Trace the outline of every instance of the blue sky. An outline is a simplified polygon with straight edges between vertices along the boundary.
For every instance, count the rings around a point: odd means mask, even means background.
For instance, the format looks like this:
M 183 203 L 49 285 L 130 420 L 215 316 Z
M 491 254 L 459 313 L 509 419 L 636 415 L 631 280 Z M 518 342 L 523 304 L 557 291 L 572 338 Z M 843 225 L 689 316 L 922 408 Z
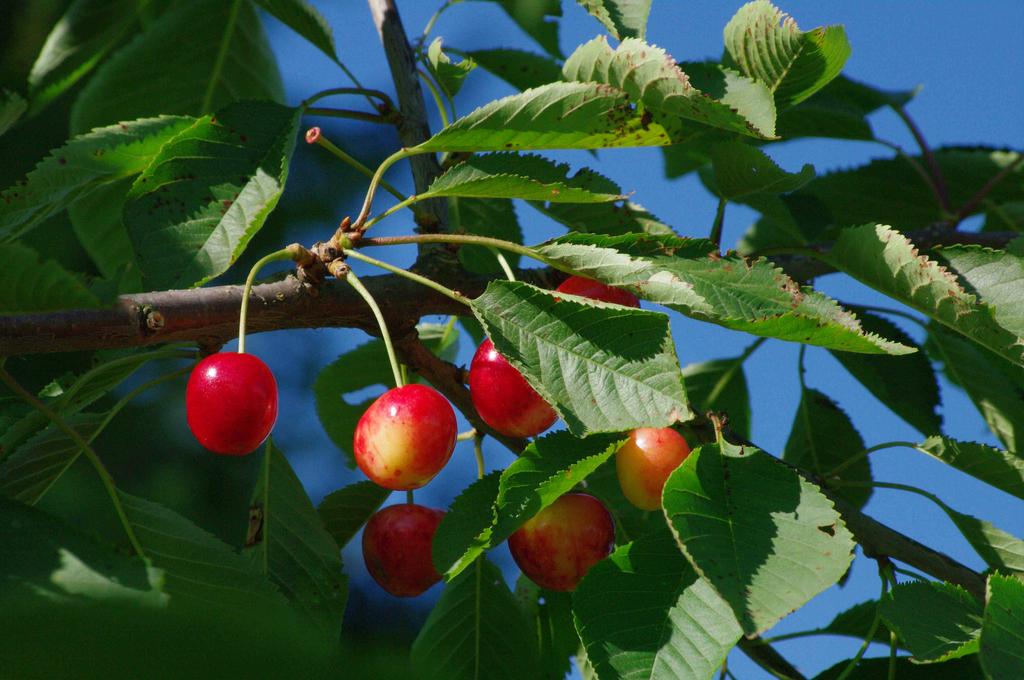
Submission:
M 844 73 L 875 86 L 893 89 L 923 88 L 908 108 L 933 146 L 952 144 L 1020 145 L 1024 138 L 1024 53 L 1020 41 L 1024 4 L 1016 0 L 958 3 L 944 0 L 889 2 L 879 0 L 833 3 L 793 1 L 780 5 L 805 28 L 831 23 L 844 23 L 854 50 Z M 310 388 L 316 369 L 366 338 L 358 331 L 318 330 L 256 335 L 250 339 L 251 351 L 268 360 L 286 390 L 275 438 L 290 457 L 314 499 L 358 479 L 316 424 Z M 575 165 L 591 165 L 617 181 L 641 203 L 685 236 L 706 236 L 716 205 L 695 177 L 669 182 L 664 178 L 660 151 L 653 149 L 602 151 L 597 158 L 581 152 L 547 154 Z M 956 509 L 987 519 L 1018 535 L 1024 535 L 1022 503 L 910 450 L 882 451 L 873 458 L 875 479 L 916 484 L 939 494 Z M 799 398 L 795 344 L 769 341 L 745 365 L 753 404 L 753 439 L 769 452 L 782 453 Z M 682 61 L 720 56 L 722 49 L 721 29 L 741 3 L 654 0 L 647 38 Z M 868 445 L 891 440 L 920 440 L 920 435 L 884 408 L 825 351 L 812 349 L 807 352 L 808 383 L 841 403 Z M 979 569 L 983 565 L 939 510 L 915 495 L 878 490 L 866 510 L 880 520 Z M 340 57 L 367 86 L 390 90 L 386 63 L 364 2 L 316 2 L 334 29 Z M 536 49 L 493 2 L 468 2 L 449 10 L 434 30 L 448 45 L 464 49 L 506 46 Z M 268 31 L 284 75 L 289 102 L 295 103 L 319 89 L 348 84 L 328 60 L 281 25 L 268 20 Z M 891 153 L 877 144 L 808 140 L 771 146 L 769 153 L 785 168 L 793 170 L 810 161 L 819 172 L 856 165 Z M 859 557 L 848 585 L 825 592 L 774 630 L 778 633 L 820 626 L 846 606 L 877 596 L 878 580 L 873 562 Z M 752 337 L 675 316 L 673 330 L 682 364 L 739 354 Z M 778 647 L 810 675 L 855 652 L 859 642 L 831 637 L 783 643 Z M 946 433 L 957 438 L 995 443 L 969 399 L 942 381 Z M 470 448 L 461 444 L 447 470 L 417 497 L 420 502 L 442 507 L 475 476 Z M 560 46 L 567 53 L 603 28 L 572 2 L 566 1 Z M 460 114 L 511 91 L 507 85 L 479 70 L 470 77 L 459 105 Z M 383 149 L 362 150 L 345 142 L 373 136 L 398 146 L 392 132 L 348 122 L 333 141 L 367 161 Z M 817 287 L 846 302 L 882 302 L 880 296 L 835 274 L 820 280 Z M 914 150 L 913 140 L 893 113 L 880 111 L 870 119 L 877 135 Z M 418 34 L 438 3 L 426 0 L 398 2 L 409 33 Z M 529 243 L 561 232 L 529 207 L 517 209 Z M 737 206 L 728 207 L 723 243 L 733 244 L 753 220 L 755 213 Z M 291 224 L 288 238 L 309 242 L 330 234 L 331 224 Z M 355 586 L 375 596 L 363 570 L 357 547 L 344 555 Z M 768 677 L 736 652 L 729 662 L 740 679 Z M 504 449 L 487 447 L 488 467 L 505 467 L 512 458 Z M 406 232 L 412 222 L 399 216 L 381 224 L 380 234 Z M 336 205 L 336 217 L 357 212 L 361 193 Z M 412 185 L 401 165 L 388 176 L 404 190 Z M 494 556 L 513 578 L 516 571 L 502 547 Z M 428 607 L 441 590 L 438 586 L 412 606 Z M 467 363 L 474 348 L 463 341 L 459 359 Z M 396 263 L 407 264 L 412 252 L 395 250 Z M 296 158 L 320 150 L 300 145 Z M 308 370 L 294 371 L 296 352 Z M 920 339 L 917 327 L 901 324 L 910 333 Z

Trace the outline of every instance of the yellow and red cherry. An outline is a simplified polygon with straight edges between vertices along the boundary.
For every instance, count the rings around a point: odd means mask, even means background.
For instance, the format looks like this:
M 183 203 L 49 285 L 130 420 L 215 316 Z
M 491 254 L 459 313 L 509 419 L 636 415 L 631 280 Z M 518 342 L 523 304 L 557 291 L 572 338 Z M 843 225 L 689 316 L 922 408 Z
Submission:
M 667 478 L 690 455 L 690 448 L 683 436 L 673 429 L 667 428 L 641 428 L 632 430 L 627 441 L 616 452 L 616 469 L 621 488 L 627 499 L 638 508 L 645 510 L 655 510 L 661 507 L 662 491 Z
M 418 596 L 440 580 L 441 576 L 434 566 L 432 558 L 432 544 L 437 528 L 445 513 L 441 511 L 414 504 L 408 503 L 389 506 L 379 511 L 372 516 L 364 529 L 362 540 L 363 558 L 368 571 L 376 582 L 387 592 L 398 597 L 413 597 Z
M 556 288 L 556 292 L 563 292 L 569 294 L 630 307 L 639 308 L 640 304 L 637 297 L 625 290 L 607 285 L 594 279 L 572 275 Z
M 557 415 L 551 407 L 528 383 L 519 371 L 514 367 L 495 349 L 491 340 L 487 338 L 479 347 L 471 362 L 468 381 L 474 407 L 484 422 L 499 433 L 513 437 L 531 437 L 546 430 L 557 420 Z
M 394 490 L 409 490 L 422 487 L 441 471 L 450 458 L 456 441 L 457 429 L 456 416 L 449 402 L 433 388 L 418 384 L 410 384 L 387 391 L 366 410 L 358 422 L 354 434 L 353 447 L 356 463 L 366 476 L 380 486 Z
M 590 568 L 610 554 L 614 546 L 615 532 L 612 517 L 602 502 L 589 494 L 568 492 L 528 521 L 508 538 L 508 544 L 513 558 L 524 574 L 540 586 L 557 591 L 572 591 Z
M 200 444 L 217 454 L 237 456 L 251 453 L 267 438 L 276 421 L 278 410 L 278 395 L 276 382 L 272 373 L 265 363 L 253 355 L 233 352 L 222 352 L 208 356 L 198 363 L 191 373 L 186 390 L 186 414 L 189 427 Z

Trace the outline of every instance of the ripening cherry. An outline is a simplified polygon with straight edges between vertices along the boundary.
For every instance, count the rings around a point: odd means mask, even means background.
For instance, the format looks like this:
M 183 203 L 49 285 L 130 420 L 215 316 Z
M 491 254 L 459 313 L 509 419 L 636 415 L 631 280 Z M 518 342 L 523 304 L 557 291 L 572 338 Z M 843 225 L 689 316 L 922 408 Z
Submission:
M 357 464 L 367 477 L 380 486 L 394 490 L 410 490 L 424 486 L 446 465 L 453 451 L 457 433 L 456 416 L 449 402 L 433 388 L 418 384 L 410 384 L 387 391 L 366 410 L 358 422 L 354 434 L 353 449 Z
M 364 562 L 373 579 L 387 592 L 398 597 L 416 597 L 441 579 L 432 561 L 432 543 L 437 528 L 445 513 L 441 511 L 410 503 L 387 506 L 373 515 L 363 531 L 362 546 Z
M 625 306 L 639 308 L 640 304 L 638 298 L 633 294 L 619 288 L 609 286 L 599 281 L 579 276 L 572 275 L 557 287 L 556 291 Z
M 252 452 L 267 438 L 276 421 L 278 410 L 278 396 L 276 382 L 272 373 L 265 363 L 253 355 L 233 352 L 222 352 L 208 356 L 198 363 L 191 373 L 186 390 L 186 413 L 188 425 L 196 438 L 205 448 L 222 455 L 242 455 Z
M 601 501 L 590 495 L 582 493 L 569 493 L 562 496 L 527 522 L 507 539 L 510 551 L 517 564 L 526 576 L 542 587 L 558 591 L 572 591 L 590 568 L 609 554 L 614 546 L 615 532 L 612 517 Z
M 690 448 L 685 439 L 675 429 L 667 428 L 641 428 L 632 430 L 627 441 L 616 452 L 616 469 L 621 488 L 627 499 L 634 505 L 643 510 L 655 510 L 661 507 L 662 491 L 667 478 L 689 456 Z
M 472 360 L 469 373 L 469 384 L 472 401 L 476 410 L 485 423 L 500 433 L 512 437 L 530 437 L 547 430 L 557 419 L 557 414 L 528 383 L 519 371 L 508 362 L 494 347 L 490 339 L 486 339 L 479 347 Z

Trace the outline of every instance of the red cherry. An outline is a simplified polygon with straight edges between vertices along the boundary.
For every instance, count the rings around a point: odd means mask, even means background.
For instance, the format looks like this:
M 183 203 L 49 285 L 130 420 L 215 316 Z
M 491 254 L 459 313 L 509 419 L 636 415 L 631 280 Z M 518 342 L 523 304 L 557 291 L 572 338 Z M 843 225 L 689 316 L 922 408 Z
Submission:
M 620 305 L 639 308 L 640 304 L 636 296 L 622 289 L 610 286 L 595 280 L 579 276 L 572 275 L 556 288 L 556 291 Z
M 526 437 L 533 436 L 548 429 L 557 419 L 557 414 L 527 382 L 520 372 L 498 353 L 490 339 L 486 339 L 479 347 L 472 360 L 469 375 L 469 385 L 473 404 L 483 421 L 495 430 L 505 435 L 515 437 Z
M 357 464 L 367 477 L 380 486 L 394 490 L 410 490 L 424 486 L 446 465 L 453 451 L 457 433 L 457 424 L 455 414 L 449 402 L 433 388 L 418 384 L 411 384 L 389 390 L 380 397 L 364 412 L 355 429 L 353 448 Z
M 188 425 L 196 438 L 204 447 L 216 453 L 226 455 L 244 455 L 256 449 L 268 436 L 276 421 L 278 410 L 278 396 L 276 382 L 272 373 L 265 363 L 251 354 L 223 352 L 205 357 L 192 371 L 186 389 L 186 412 Z
M 364 562 L 373 579 L 387 592 L 398 597 L 413 597 L 422 593 L 442 578 L 432 562 L 432 544 L 435 532 L 445 513 L 441 511 L 414 504 L 400 504 L 387 507 L 372 515 L 363 532 L 362 547 Z
M 628 439 L 616 452 L 616 466 L 619 482 L 625 496 L 632 504 L 643 510 L 656 510 L 661 508 L 662 491 L 667 478 L 689 456 L 690 448 L 684 437 L 672 428 L 640 428 L 632 431 Z
M 614 547 L 615 531 L 611 515 L 598 499 L 584 493 L 569 493 L 562 496 L 527 522 L 507 539 L 510 551 L 517 564 L 526 576 L 542 587 L 558 591 L 572 591 L 592 566 L 609 555 Z

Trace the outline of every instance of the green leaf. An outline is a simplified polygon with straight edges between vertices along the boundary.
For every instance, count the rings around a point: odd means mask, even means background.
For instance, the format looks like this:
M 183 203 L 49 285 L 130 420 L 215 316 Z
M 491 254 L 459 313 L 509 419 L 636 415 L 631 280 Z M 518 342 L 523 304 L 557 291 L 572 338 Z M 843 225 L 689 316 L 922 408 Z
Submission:
M 486 550 L 499 545 L 527 521 L 577 485 L 615 453 L 622 440 L 616 436 L 597 436 L 579 439 L 562 430 L 537 439 L 526 448 L 517 460 L 501 473 L 493 472 L 469 486 L 455 500 L 439 526 L 433 542 L 433 558 L 436 568 L 449 579 L 456 577 Z
M 0 137 L 4 134 L 16 124 L 21 118 L 28 108 L 28 104 L 24 98 L 16 92 L 0 88 Z
M 719 143 L 713 147 L 710 154 L 714 176 L 714 186 L 709 188 L 720 197 L 730 200 L 740 200 L 749 195 L 766 193 L 773 194 L 786 193 L 798 189 L 814 178 L 815 172 L 813 165 L 805 164 L 799 173 L 790 173 L 783 170 L 761 150 L 738 141 Z
M 563 680 L 571 668 L 570 660 L 580 648 L 580 640 L 575 628 L 572 612 L 572 593 L 545 590 L 523 575 L 517 580 L 514 594 L 525 613 L 528 621 L 535 632 L 538 654 L 539 680 Z
M 285 601 L 274 585 L 261 575 L 252 561 L 172 510 L 147 500 L 130 495 L 122 491 L 118 494 L 129 522 L 150 563 L 165 572 L 164 591 L 174 600 L 179 599 L 188 604 L 217 609 L 245 608 L 251 604 L 262 606 L 284 605 Z
M 382 488 L 368 480 L 355 483 L 328 494 L 316 509 L 323 526 L 333 539 L 338 549 L 343 549 L 369 519 L 380 507 L 390 494 L 391 490 Z
M 886 105 L 902 106 L 909 102 L 917 92 L 913 91 L 890 92 L 868 86 L 840 75 L 808 99 L 795 106 L 780 112 L 778 119 L 777 134 L 784 139 L 799 137 L 815 137 L 868 140 L 875 139 L 868 115 Z
M 379 395 L 368 397 L 354 404 L 346 400 L 346 395 L 370 387 L 391 384 L 393 379 L 384 345 L 381 340 L 373 340 L 343 354 L 322 369 L 315 380 L 313 388 L 317 413 L 321 423 L 332 442 L 341 450 L 349 467 L 355 469 L 355 461 L 352 446 L 355 428 L 358 420 L 366 409 Z M 420 324 L 417 328 L 420 338 L 436 354 L 452 361 L 457 348 L 458 332 L 444 325 L 432 324 Z
M 947 506 L 942 506 L 944 510 L 970 544 L 990 568 L 1007 571 L 1024 572 L 1024 541 L 986 521 L 958 512 Z
M 912 653 L 916 661 L 924 663 L 941 662 L 977 652 L 982 615 L 982 607 L 966 590 L 953 584 L 934 582 L 915 582 L 898 585 L 880 601 L 880 614 L 886 622 L 906 644 L 906 648 Z
M 429 46 L 427 52 L 427 63 L 441 88 L 449 98 L 454 97 L 460 90 L 467 76 L 477 66 L 471 57 L 458 62 L 452 62 L 450 57 L 443 52 L 442 40 L 439 36 Z
M 851 458 L 863 453 L 866 445 L 847 415 L 831 398 L 816 390 L 804 387 L 801 391 L 801 398 L 783 457 L 786 462 L 822 477 Z M 872 480 L 869 458 L 865 456 L 846 468 L 839 476 L 841 480 L 865 483 Z M 841 488 L 838 494 L 860 509 L 871 496 L 871 488 Z
M 624 198 L 620 193 L 609 193 L 589 187 L 592 172 L 583 168 L 570 177 L 568 164 L 557 164 L 540 156 L 503 153 L 473 156 L 453 167 L 436 179 L 420 197 L 424 199 L 441 196 L 459 196 L 493 198 L 518 198 L 540 201 L 575 203 L 606 202 Z
M 562 57 L 558 42 L 558 19 L 562 17 L 561 0 L 532 0 L 525 2 L 518 0 L 490 0 L 500 5 L 509 16 L 549 54 L 553 57 L 558 58 Z
M 115 278 L 128 267 L 134 271 L 134 253 L 122 216 L 124 204 L 134 178 L 128 177 L 96 188 L 80 198 L 67 209 L 75 234 L 82 246 L 89 255 L 102 275 L 107 278 Z
M 173 116 L 138 120 L 100 129 L 75 137 L 43 159 L 24 180 L 0 193 L 0 241 L 11 240 L 33 229 L 60 212 L 96 191 L 142 172 L 166 142 L 193 123 L 191 118 Z
M 863 640 L 871 628 L 874 621 L 878 604 L 878 600 L 869 600 L 855 605 L 837 614 L 829 624 L 820 630 L 824 633 L 846 636 Z M 880 621 L 872 639 L 876 642 L 888 645 L 890 641 L 890 632 L 884 621 Z
M 475 564 L 446 585 L 445 589 L 412 646 L 411 657 L 419 679 L 426 680 L 476 680 L 485 677 L 489 680 L 519 680 L 537 677 L 537 651 L 534 637 L 523 612 L 505 583 L 500 571 L 482 556 Z
M 582 298 L 557 298 L 540 288 L 516 282 L 492 281 L 483 294 L 470 305 L 499 352 L 522 373 L 532 386 L 562 417 L 576 436 L 599 432 L 615 432 L 642 426 L 661 427 L 691 417 L 666 315 L 613 305 L 584 303 Z
M 971 292 L 978 296 L 981 302 L 990 307 L 997 323 L 1019 337 L 1024 336 L 1024 298 L 1019 294 L 1024 280 L 1024 258 L 1006 251 L 973 246 L 958 245 L 940 248 L 935 251 L 940 259 L 970 287 Z
M 830 264 L 865 284 L 927 315 L 1014 363 L 1020 364 L 1024 359 L 1024 343 L 1016 334 L 1001 326 L 990 310 L 964 288 L 958 280 L 934 261 L 920 254 L 907 238 L 887 225 L 868 224 L 842 229 L 835 244 L 825 257 Z
M 980 230 L 984 232 L 995 232 L 1008 230 L 1019 232 L 1024 232 L 1024 200 L 1010 201 L 1000 204 L 987 202 L 985 209 L 985 221 Z M 1 121 L 0 123 L 0 130 L 4 129 Z
M 123 212 L 145 285 L 150 289 L 187 288 L 197 286 L 226 271 L 261 227 L 283 193 L 301 111 L 266 102 L 249 102 L 230 105 L 213 116 L 204 116 L 165 145 L 133 185 Z
M 928 324 L 928 337 L 925 347 L 932 358 L 942 364 L 946 377 L 965 391 L 975 405 L 993 433 L 1009 451 L 1024 451 L 1024 369 L 995 355 L 967 339 L 949 331 L 935 321 Z
M 1011 453 L 982 444 L 971 442 L 965 442 L 941 436 L 931 436 L 920 445 L 921 450 L 951 466 L 988 484 L 1020 499 L 1024 499 L 1024 459 Z
M 648 17 L 650 12 L 651 0 L 577 0 L 582 7 L 604 25 L 616 39 L 630 38 L 644 39 Z
M 502 79 L 520 91 L 561 80 L 561 65 L 549 57 L 517 49 L 502 48 L 496 49 L 466 51 L 466 56 L 474 61 L 477 65 Z
M 837 512 L 821 491 L 793 470 L 760 450 L 721 442 L 698 447 L 668 479 L 663 492 L 663 507 L 681 549 L 700 574 L 709 581 L 732 608 L 746 634 L 761 633 L 840 579 L 851 564 L 854 540 Z
M 4 265 L 0 270 L 0 315 L 27 312 L 36 312 L 68 308 L 99 307 L 99 301 L 83 282 L 81 277 L 66 270 L 55 260 L 45 260 L 34 250 L 17 242 L 0 244 L 0 260 Z
M 976 656 L 968 656 L 943 663 L 922 665 L 912 662 L 908 657 L 901 657 L 896 660 L 895 667 L 896 677 L 900 680 L 963 680 L 983 677 L 981 668 Z M 860 680 L 888 680 L 892 677 L 890 673 L 890 661 L 887 657 L 863 658 L 856 663 L 851 674 L 844 677 Z M 812 680 L 839 680 L 852 662 L 848 659 L 838 663 L 816 676 Z
M 75 0 L 53 27 L 33 65 L 28 77 L 32 114 L 37 113 L 91 72 L 102 59 L 136 29 L 139 4 L 136 0 Z
M 757 335 L 823 346 L 828 348 L 867 353 L 905 354 L 913 349 L 866 332 L 853 314 L 844 310 L 830 298 L 808 287 L 802 288 L 772 264 L 762 259 L 751 261 L 735 256 L 720 256 L 715 245 L 708 240 L 637 234 L 608 237 L 583 234 L 570 234 L 534 248 L 550 265 L 625 288 L 642 298 L 664 305 L 692 317 Z
M 838 76 L 850 54 L 851 49 L 842 26 L 819 27 L 807 32 L 801 31 L 794 20 L 766 0 L 756 0 L 741 7 L 724 29 L 724 40 L 727 53 L 744 74 L 765 84 L 774 92 L 777 106 L 784 109 L 807 98 Z
M 305 0 L 254 0 L 257 4 L 336 62 L 338 61 L 333 33 L 328 23 L 315 7 Z
M 458 232 L 501 239 L 522 244 L 523 236 L 512 199 L 501 198 L 450 198 L 449 214 Z M 470 272 L 483 275 L 497 274 L 503 272 L 494 252 L 490 249 L 482 246 L 464 245 L 459 247 L 458 255 L 461 263 Z M 513 267 L 518 266 L 520 257 L 517 253 L 505 252 L 503 254 L 508 264 Z M 572 204 L 572 207 L 579 209 L 581 204 Z
M 935 413 L 940 402 L 938 385 L 933 367 L 923 352 L 897 357 L 879 355 L 873 356 L 843 352 L 832 352 L 833 357 L 854 377 L 880 401 L 905 421 L 926 435 L 941 431 L 942 419 Z M 867 331 L 883 337 L 890 338 L 906 346 L 917 347 L 916 343 L 897 326 L 884 318 L 863 310 L 857 310 L 860 322 Z
M 721 666 L 727 654 L 742 634 L 739 624 L 726 603 L 708 581 L 700 577 L 680 553 L 669 532 L 663 529 L 621 547 L 589 571 L 574 592 L 573 609 L 579 633 L 585 645 L 588 658 L 602 678 L 642 678 L 672 680 L 679 678 L 710 678 Z
M 163 12 L 156 21 L 103 64 L 77 97 L 71 113 L 71 130 L 77 133 L 102 125 L 160 114 L 180 114 L 201 115 L 242 99 L 283 100 L 283 88 L 274 57 L 256 11 L 249 2 L 214 0 L 186 0 Z
M 269 439 L 265 447 L 261 469 L 250 503 L 250 522 L 245 551 L 261 573 L 277 585 L 297 610 L 312 622 L 329 639 L 339 639 L 347 595 L 347 580 L 343 574 L 339 549 L 331 535 L 327 532 L 305 490 L 281 451 Z
M 992 573 L 988 579 L 984 617 L 980 641 L 980 661 L 988 676 L 994 680 L 1007 680 L 1024 677 L 1024 580 Z
M 745 438 L 750 436 L 751 411 L 748 388 L 743 366 L 744 356 L 692 364 L 684 367 L 682 371 L 687 387 L 687 394 L 696 410 L 701 413 L 709 411 L 721 412 L 727 415 L 730 430 Z
M 22 444 L 0 464 L 0 494 L 29 505 L 34 505 L 78 457 L 81 451 L 79 445 L 54 425 L 50 425 Z M 67 419 L 66 423 L 89 442 L 95 437 L 99 425 L 104 419 L 104 414 L 84 413 Z

